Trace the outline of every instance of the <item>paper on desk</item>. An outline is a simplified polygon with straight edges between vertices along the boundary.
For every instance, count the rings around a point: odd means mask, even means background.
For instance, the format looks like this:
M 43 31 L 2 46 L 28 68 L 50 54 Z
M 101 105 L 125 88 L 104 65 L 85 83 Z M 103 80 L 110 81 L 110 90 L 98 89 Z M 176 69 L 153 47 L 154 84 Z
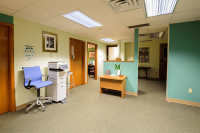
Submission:
M 117 76 L 115 75 L 109 75 L 112 76 Z

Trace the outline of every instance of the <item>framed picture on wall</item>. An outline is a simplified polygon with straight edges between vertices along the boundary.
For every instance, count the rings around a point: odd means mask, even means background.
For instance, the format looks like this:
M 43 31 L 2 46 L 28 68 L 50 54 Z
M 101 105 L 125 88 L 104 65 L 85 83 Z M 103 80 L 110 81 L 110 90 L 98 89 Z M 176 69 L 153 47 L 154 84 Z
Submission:
M 149 62 L 149 47 L 145 47 L 143 48 L 139 48 L 139 62 Z
M 89 54 L 89 58 L 95 58 L 95 51 L 90 51 Z
M 42 31 L 42 44 L 43 52 L 56 52 L 57 54 L 58 50 L 58 45 L 57 41 L 58 39 L 57 34 L 52 33 L 44 31 Z

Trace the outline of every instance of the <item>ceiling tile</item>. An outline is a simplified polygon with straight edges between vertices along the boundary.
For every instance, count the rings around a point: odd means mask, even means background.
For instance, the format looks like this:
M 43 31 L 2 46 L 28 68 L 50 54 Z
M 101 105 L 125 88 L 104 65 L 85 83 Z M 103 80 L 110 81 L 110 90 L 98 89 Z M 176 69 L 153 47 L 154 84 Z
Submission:
M 13 16 L 23 19 L 33 22 L 40 22 L 41 20 L 41 19 L 34 17 L 31 16 L 20 12 L 16 12 L 18 13 L 14 13 Z
M 189 11 L 190 10 L 200 9 L 200 0 L 178 0 L 177 7 L 175 8 L 175 12 Z
M 44 9 L 42 9 L 42 8 L 32 4 L 32 5 L 26 7 L 19 11 L 25 14 L 39 18 L 43 20 L 56 16 L 55 14 L 51 12 Z
M 155 29 L 149 29 L 149 33 L 164 32 L 167 31 L 167 28 L 159 28 Z
M 144 34 L 148 33 L 148 30 L 139 30 L 139 34 Z M 134 31 L 133 32 L 134 34 Z
M 122 36 L 134 36 L 132 32 L 120 32 L 116 33 L 117 35 Z
M 74 10 L 75 10 L 77 9 L 65 0 L 39 0 L 33 3 L 36 4 L 34 5 L 40 6 L 40 7 L 55 13 L 58 14 L 65 14 Z
M 123 22 L 127 25 L 125 26 L 131 26 L 136 25 L 145 24 L 146 22 L 146 20 L 144 19 L 138 19 L 140 20 L 135 20 L 125 21 Z
M 161 28 L 167 28 L 168 26 L 168 24 L 162 24 L 160 25 L 148 26 L 148 29 L 152 29 Z
M 7 14 L 5 15 L 10 15 L 14 13 L 15 12 L 17 11 L 15 10 L 14 10 L 0 6 L 0 13 Z
M 111 15 L 114 15 L 115 14 L 111 9 L 104 1 L 99 1 L 101 2 L 97 2 L 94 4 L 92 4 L 88 6 L 81 8 L 78 10 L 80 11 L 89 17 L 95 20 L 95 22 L 97 18 L 103 17 Z
M 189 19 L 177 20 L 172 20 L 170 23 L 170 24 L 177 23 L 187 22 L 191 21 L 195 21 L 197 19 L 195 18 L 191 18 Z
M 75 31 L 69 31 L 69 33 L 81 36 L 81 35 L 85 35 L 84 34 L 78 31 L 74 30 Z
M 128 30 L 128 27 L 126 25 L 122 24 L 114 24 L 107 26 L 102 26 L 105 27 L 106 29 L 115 30 Z
M 163 15 L 152 17 L 150 17 L 146 18 L 148 24 L 149 23 L 153 22 L 166 21 L 170 21 L 173 15 L 174 14 L 165 14 L 167 15 Z
M 72 25 L 67 25 L 66 27 L 73 30 L 78 30 L 84 29 L 88 28 L 79 24 L 70 24 Z
M 30 4 L 30 3 L 24 0 L 0 0 L 0 5 L 7 8 L 15 10 L 19 10 L 25 7 Z
M 58 16 L 45 20 L 55 24 L 62 26 L 66 26 L 70 24 L 75 24 L 75 22 L 66 18 L 62 16 Z
M 63 31 L 69 32 L 73 31 L 73 30 L 66 27 L 57 27 L 59 28 L 55 28 Z
M 96 31 L 94 31 L 88 28 L 84 28 L 86 29 L 77 30 L 80 32 L 84 34 L 92 34 Z
M 92 4 L 96 2 L 102 1 L 100 0 L 66 0 L 74 6 L 78 8 L 84 7 Z
M 121 40 L 126 39 L 134 39 L 134 38 L 133 34 L 132 36 L 120 36 L 120 39 L 123 39 Z
M 114 14 L 112 15 L 111 15 L 99 18 L 95 19 L 95 21 L 96 21 L 103 25 L 104 26 L 112 25 L 115 24 L 122 23 L 121 19 L 118 18 L 120 17 L 118 17 Z
M 57 28 L 61 26 L 54 24 L 47 21 L 42 21 L 38 23 L 40 24 L 54 28 Z
M 180 20 L 192 18 L 198 18 L 200 15 L 200 8 L 199 10 L 185 11 L 187 12 L 174 13 L 174 15 L 171 21 Z
M 133 10 L 120 13 L 117 14 L 117 15 L 121 20 L 126 21 L 135 20 L 145 18 L 145 16 L 144 9 L 142 8 L 138 9 Z
M 150 25 L 151 26 L 159 25 L 164 24 L 169 24 L 170 22 L 170 20 L 166 21 L 162 21 L 156 22 L 151 22 Z

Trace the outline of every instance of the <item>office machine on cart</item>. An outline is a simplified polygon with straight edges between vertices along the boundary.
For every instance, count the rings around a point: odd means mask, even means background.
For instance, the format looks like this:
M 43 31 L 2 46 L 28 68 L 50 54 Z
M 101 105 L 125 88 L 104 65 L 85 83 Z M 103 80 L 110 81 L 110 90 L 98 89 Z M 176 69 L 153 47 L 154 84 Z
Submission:
M 64 63 L 66 62 L 59 61 L 57 62 L 48 62 L 48 70 L 49 80 L 53 82 L 53 85 L 49 86 L 48 85 L 47 94 L 48 97 L 52 97 L 52 100 L 56 102 L 62 101 L 60 102 L 64 103 L 67 102 L 66 99 L 66 74 L 65 69 L 68 69 L 68 64 Z

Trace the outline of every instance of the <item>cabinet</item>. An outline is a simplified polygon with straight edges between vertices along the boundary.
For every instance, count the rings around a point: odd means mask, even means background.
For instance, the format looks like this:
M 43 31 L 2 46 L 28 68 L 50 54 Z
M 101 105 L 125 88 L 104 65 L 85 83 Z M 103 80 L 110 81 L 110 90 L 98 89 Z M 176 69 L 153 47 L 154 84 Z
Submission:
M 88 74 L 90 78 L 90 75 L 94 75 L 95 78 L 95 65 L 88 65 Z

